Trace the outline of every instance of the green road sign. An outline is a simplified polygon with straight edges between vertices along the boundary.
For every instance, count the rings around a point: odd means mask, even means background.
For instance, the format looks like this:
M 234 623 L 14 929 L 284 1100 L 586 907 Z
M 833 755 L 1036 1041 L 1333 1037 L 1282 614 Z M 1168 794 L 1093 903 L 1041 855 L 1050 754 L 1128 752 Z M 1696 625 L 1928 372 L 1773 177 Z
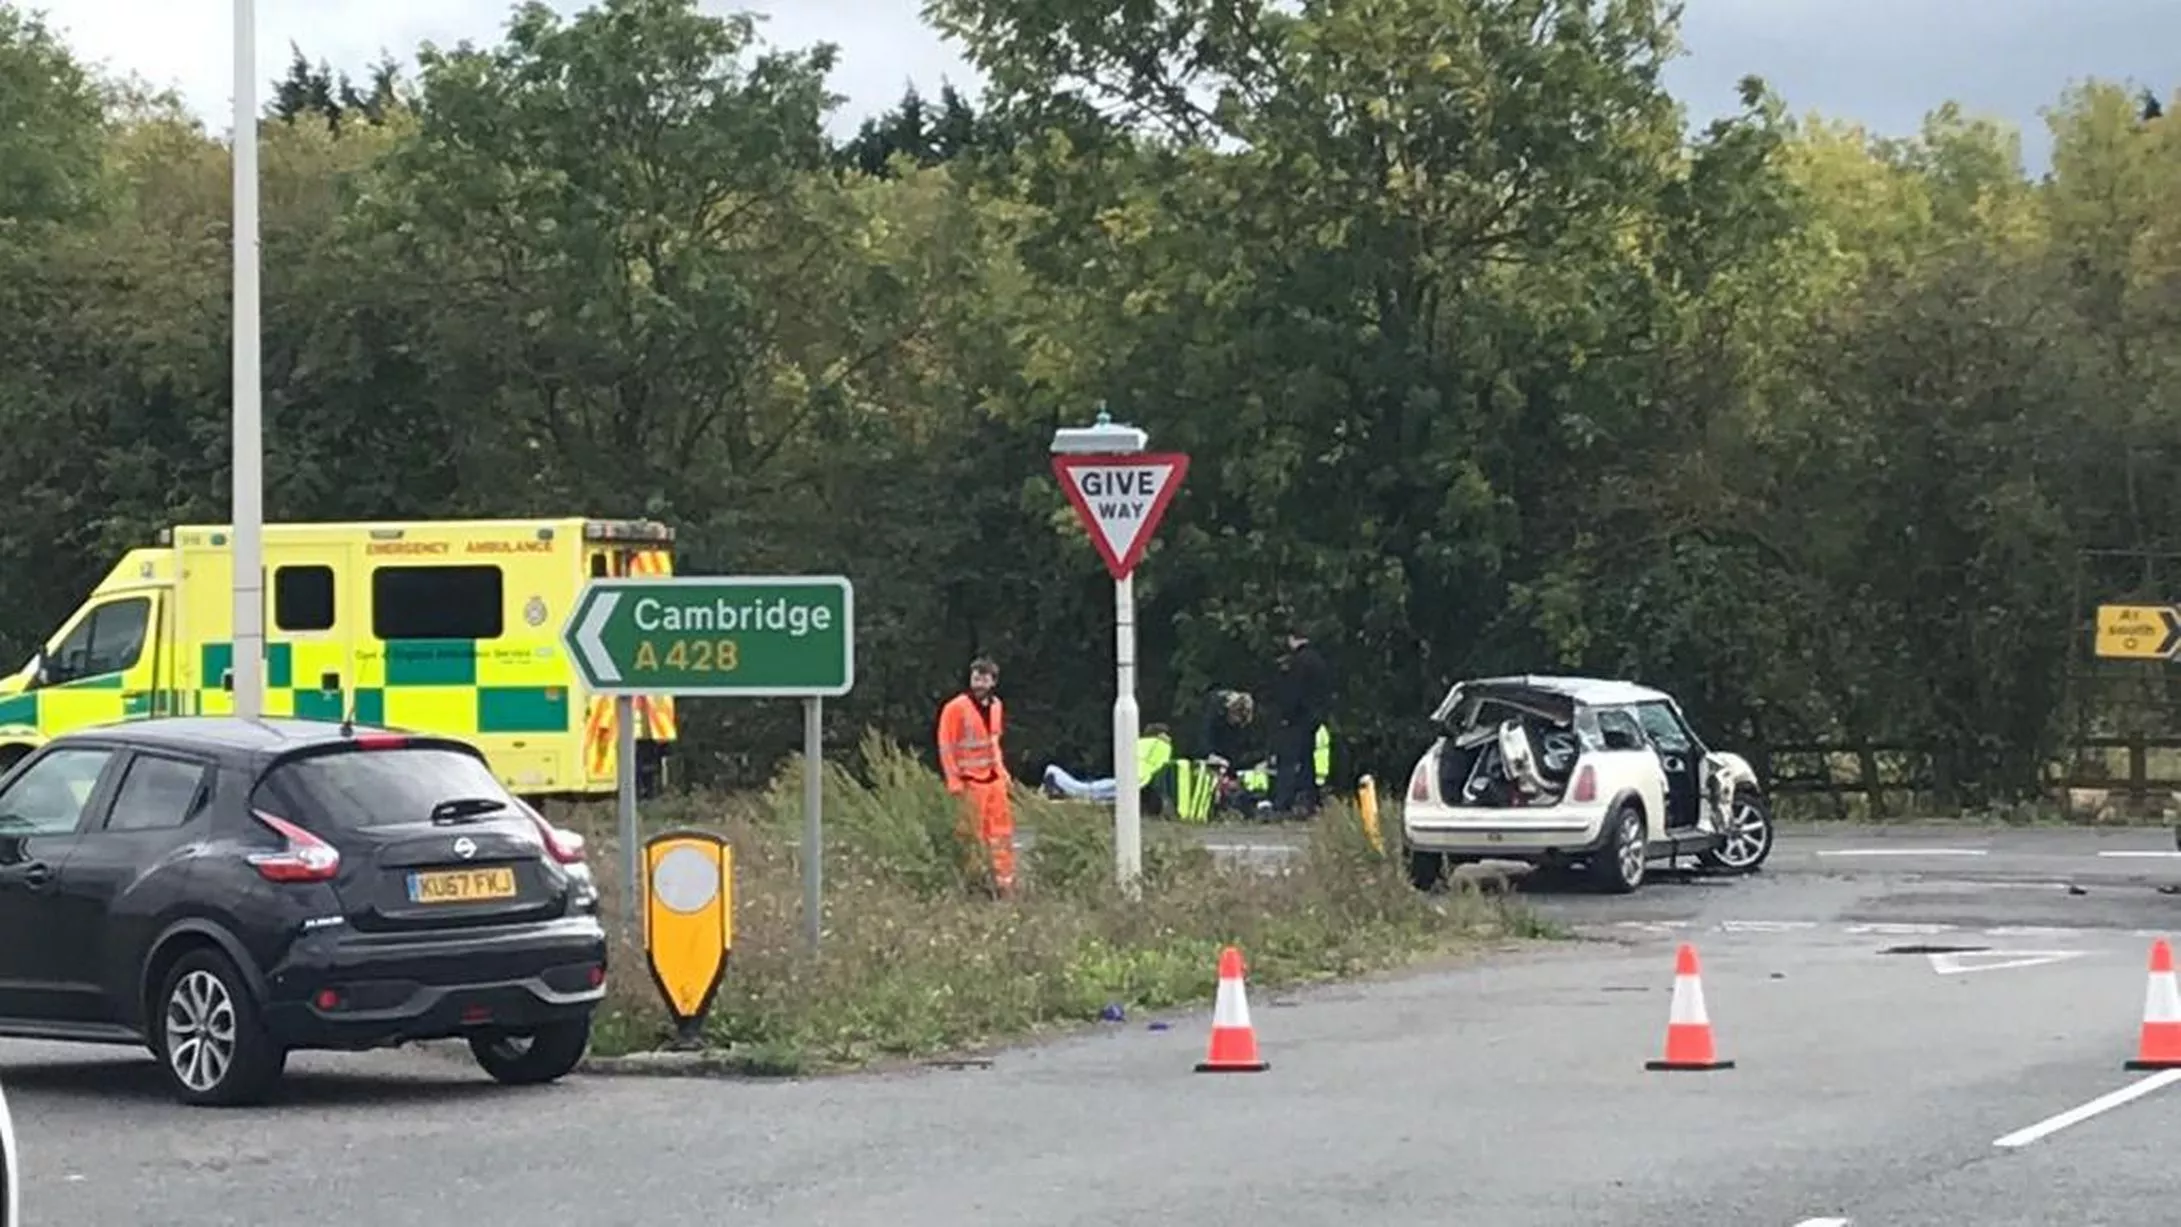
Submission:
M 844 695 L 853 687 L 853 586 L 844 576 L 746 577 L 676 576 L 594 579 L 587 585 L 562 633 L 577 670 L 592 691 L 604 695 L 701 695 L 757 697 L 811 697 Z

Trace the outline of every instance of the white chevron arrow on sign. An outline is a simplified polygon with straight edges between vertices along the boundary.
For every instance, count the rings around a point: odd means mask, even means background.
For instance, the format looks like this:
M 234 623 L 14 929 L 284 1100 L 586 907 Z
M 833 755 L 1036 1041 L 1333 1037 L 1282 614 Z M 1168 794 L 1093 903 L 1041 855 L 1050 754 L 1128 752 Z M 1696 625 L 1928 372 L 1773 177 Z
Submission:
M 599 681 L 610 684 L 620 682 L 622 675 L 600 636 L 622 598 L 619 592 L 607 591 L 597 595 L 588 608 L 574 635 L 574 642 L 577 650 Z

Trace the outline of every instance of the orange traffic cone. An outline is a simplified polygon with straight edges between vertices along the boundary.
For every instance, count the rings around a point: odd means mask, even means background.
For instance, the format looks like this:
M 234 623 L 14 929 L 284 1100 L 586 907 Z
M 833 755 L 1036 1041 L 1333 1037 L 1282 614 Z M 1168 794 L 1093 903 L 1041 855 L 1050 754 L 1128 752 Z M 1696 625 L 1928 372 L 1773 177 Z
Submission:
M 1733 1069 L 1734 1061 L 1717 1059 L 1712 1028 L 1707 1013 L 1697 955 L 1692 945 L 1683 943 L 1678 952 L 1664 1059 L 1646 1062 L 1646 1070 L 1684 1070 L 1701 1071 Z
M 1242 955 L 1236 947 L 1228 946 L 1222 952 L 1219 965 L 1219 977 L 1213 1022 L 1207 1058 L 1196 1066 L 1197 1072 L 1260 1072 L 1269 1068 L 1269 1064 L 1260 1059 L 1247 1005 L 1243 976 Z
M 2160 937 L 2152 946 L 2144 1010 L 2140 1033 L 2138 1058 L 2125 1063 L 2125 1068 L 2132 1070 L 2152 1070 L 2181 1068 L 2181 983 L 2177 983 L 2173 952 L 2167 940 Z

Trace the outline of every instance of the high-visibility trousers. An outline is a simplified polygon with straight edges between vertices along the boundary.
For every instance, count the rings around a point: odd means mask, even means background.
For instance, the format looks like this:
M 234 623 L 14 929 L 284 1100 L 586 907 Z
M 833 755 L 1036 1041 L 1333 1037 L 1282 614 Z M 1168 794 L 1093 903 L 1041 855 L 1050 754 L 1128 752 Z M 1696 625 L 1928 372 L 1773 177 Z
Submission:
M 990 864 L 995 888 L 1002 895 L 1010 894 L 1014 888 L 1015 853 L 1009 782 L 1005 777 L 989 782 L 967 782 L 961 798 L 963 807 L 960 829 L 965 847 L 973 849 L 981 845 Z

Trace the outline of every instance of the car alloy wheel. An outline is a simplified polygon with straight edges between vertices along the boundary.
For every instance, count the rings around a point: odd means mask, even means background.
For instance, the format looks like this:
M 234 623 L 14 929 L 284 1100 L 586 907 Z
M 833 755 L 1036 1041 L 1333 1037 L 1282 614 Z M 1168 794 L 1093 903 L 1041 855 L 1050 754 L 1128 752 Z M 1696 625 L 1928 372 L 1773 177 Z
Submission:
M 166 1003 L 164 1022 L 166 1059 L 176 1079 L 191 1092 L 205 1096 L 218 1088 L 234 1064 L 237 1039 L 236 1006 L 226 985 L 207 969 L 191 969 L 175 985 Z
M 1622 881 L 1632 886 L 1640 884 L 1644 876 L 1647 858 L 1646 839 L 1642 815 L 1637 809 L 1630 808 L 1623 811 L 1618 820 L 1617 852 Z
M 217 949 L 201 948 L 185 952 L 166 972 L 156 1006 L 147 1011 L 150 1045 L 172 1090 L 183 1102 L 198 1106 L 237 1106 L 262 1101 L 280 1080 L 286 1061 L 287 1051 L 266 1032 L 257 1001 L 236 962 Z
M 1737 796 L 1730 807 L 1724 842 L 1716 854 L 1718 862 L 1726 868 L 1740 870 L 1761 861 L 1768 848 L 1771 832 L 1768 818 L 1756 804 L 1745 795 Z

